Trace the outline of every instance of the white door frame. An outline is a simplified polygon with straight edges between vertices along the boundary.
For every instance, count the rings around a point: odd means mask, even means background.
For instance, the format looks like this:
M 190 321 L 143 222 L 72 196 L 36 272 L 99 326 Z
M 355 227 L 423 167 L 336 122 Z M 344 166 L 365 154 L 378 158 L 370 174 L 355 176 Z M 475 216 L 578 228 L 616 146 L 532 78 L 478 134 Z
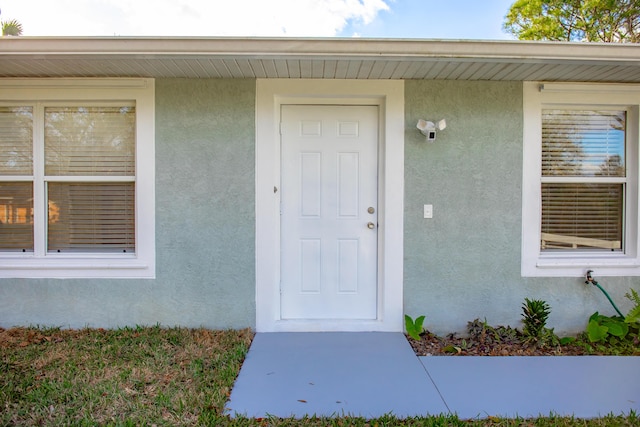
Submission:
M 404 154 L 404 82 L 393 80 L 360 80 L 258 79 L 256 89 L 256 331 L 261 332 L 294 331 L 388 331 L 399 332 L 403 330 L 403 238 Z M 284 104 L 315 105 L 375 105 L 379 107 L 380 116 L 379 173 L 378 296 L 376 320 L 280 320 L 280 166 L 280 107 Z

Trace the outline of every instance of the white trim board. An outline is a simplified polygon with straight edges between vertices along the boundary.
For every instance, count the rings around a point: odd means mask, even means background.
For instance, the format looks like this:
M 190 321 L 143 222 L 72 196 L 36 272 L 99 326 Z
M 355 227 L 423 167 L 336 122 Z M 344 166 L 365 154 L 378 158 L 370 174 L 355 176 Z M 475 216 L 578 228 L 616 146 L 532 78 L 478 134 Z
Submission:
M 256 328 L 257 332 L 300 331 L 387 331 L 399 332 L 403 330 L 403 221 L 404 167 L 404 82 L 385 80 L 287 80 L 257 79 L 256 90 Z M 378 310 L 376 320 L 310 320 L 280 320 L 280 195 L 278 190 L 280 176 L 280 106 L 284 104 L 375 105 L 379 107 L 380 115 L 379 224 Z

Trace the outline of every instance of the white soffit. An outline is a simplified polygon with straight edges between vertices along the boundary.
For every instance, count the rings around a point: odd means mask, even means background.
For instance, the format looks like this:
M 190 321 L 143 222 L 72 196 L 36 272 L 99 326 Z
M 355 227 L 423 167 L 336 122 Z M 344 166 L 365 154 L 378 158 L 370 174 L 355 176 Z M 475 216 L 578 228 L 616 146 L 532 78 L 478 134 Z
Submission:
M 612 44 L 506 41 L 368 39 L 229 38 L 127 38 L 123 37 L 93 38 L 1 37 L 0 42 L 0 77 L 128 77 L 185 78 L 315 78 L 338 79 L 426 79 L 453 80 L 615 82 L 640 83 L 640 44 Z

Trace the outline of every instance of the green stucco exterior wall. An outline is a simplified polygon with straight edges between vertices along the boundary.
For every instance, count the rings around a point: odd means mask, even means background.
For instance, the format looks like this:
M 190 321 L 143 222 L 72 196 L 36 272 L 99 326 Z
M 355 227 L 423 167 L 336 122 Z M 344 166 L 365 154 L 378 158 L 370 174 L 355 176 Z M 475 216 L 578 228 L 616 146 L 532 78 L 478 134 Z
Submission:
M 0 281 L 0 326 L 39 325 L 67 327 L 113 327 L 137 325 L 154 325 L 223 328 L 243 328 L 255 325 L 255 149 L 255 80 L 197 80 L 165 79 L 156 82 L 156 279 L 134 280 L 54 280 L 4 279 Z
M 80 280 L 0 279 L 0 326 L 35 325 L 70 327 L 108 327 L 152 325 L 222 328 L 255 327 L 256 299 L 255 256 L 255 80 L 197 79 L 158 79 L 156 84 L 156 279 Z M 464 332 L 468 321 L 478 318 L 495 325 L 521 326 L 521 306 L 525 297 L 546 300 L 553 309 L 548 323 L 558 333 L 582 331 L 593 311 L 614 314 L 607 300 L 595 287 L 584 285 L 584 278 L 521 278 L 523 131 L 522 83 L 513 82 L 410 81 L 405 84 L 404 312 L 412 316 L 426 315 L 426 327 L 435 333 Z M 631 305 L 623 296 L 631 288 L 640 289 L 640 279 L 634 277 L 598 278 L 624 312 Z M 434 121 L 445 117 L 448 128 L 438 133 L 435 143 L 427 143 L 415 126 L 420 118 Z M 423 204 L 433 204 L 433 219 L 423 219 Z
M 404 288 L 405 312 L 411 316 L 426 315 L 426 327 L 436 333 L 464 332 L 468 321 L 478 318 L 492 325 L 508 325 L 521 328 L 521 307 L 525 297 L 545 300 L 553 307 L 548 326 L 556 328 L 556 332 L 579 332 L 586 327 L 588 317 L 597 310 L 610 315 L 616 314 L 598 289 L 584 284 L 584 278 L 521 278 L 523 137 L 523 112 L 522 83 L 512 82 L 405 81 L 405 175 Z M 600 278 L 620 307 L 630 307 L 623 295 L 632 287 L 638 288 L 638 278 Z M 446 118 L 447 128 L 439 133 L 434 143 L 427 143 L 415 126 L 420 118 L 433 121 Z M 433 204 L 433 219 L 423 219 L 423 204 Z

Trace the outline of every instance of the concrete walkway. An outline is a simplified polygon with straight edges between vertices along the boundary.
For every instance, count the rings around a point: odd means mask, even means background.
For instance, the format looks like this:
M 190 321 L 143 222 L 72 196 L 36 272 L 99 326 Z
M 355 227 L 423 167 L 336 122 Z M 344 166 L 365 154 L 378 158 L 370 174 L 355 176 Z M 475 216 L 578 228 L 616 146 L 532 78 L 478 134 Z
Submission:
M 640 357 L 436 357 L 416 357 L 402 333 L 258 333 L 255 338 L 233 389 L 227 408 L 228 414 L 255 417 L 343 416 L 348 415 L 370 418 L 391 414 L 401 418 L 452 413 L 464 419 L 492 416 L 513 417 L 527 417 L 558 415 L 592 418 L 612 413 L 616 415 L 640 412 Z

